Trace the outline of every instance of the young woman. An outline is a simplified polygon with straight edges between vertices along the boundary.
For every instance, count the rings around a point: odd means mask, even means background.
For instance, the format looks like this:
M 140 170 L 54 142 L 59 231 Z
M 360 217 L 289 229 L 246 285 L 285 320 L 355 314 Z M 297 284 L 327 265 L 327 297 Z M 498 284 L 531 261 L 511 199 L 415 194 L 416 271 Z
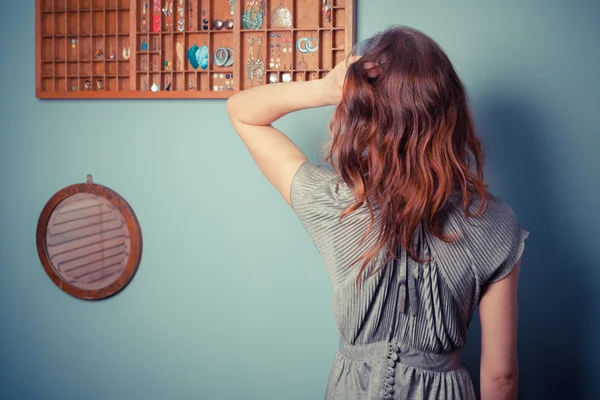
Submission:
M 480 140 L 476 137 L 466 92 L 448 57 L 432 39 L 415 29 L 396 27 L 382 32 L 361 45 L 359 54 L 338 65 L 322 80 L 265 85 L 241 92 L 228 100 L 227 109 L 233 125 L 262 172 L 298 215 L 323 258 L 334 288 L 334 312 L 340 335 L 340 343 L 328 381 L 325 398 L 345 400 L 406 399 L 475 399 L 475 390 L 461 355 L 474 309 L 479 306 L 482 330 L 481 399 L 516 399 L 518 378 L 517 339 L 517 288 L 520 260 L 529 231 L 522 227 L 511 207 L 489 192 L 483 178 L 484 156 Z M 329 128 L 334 138 L 326 158 L 333 170 L 310 163 L 298 147 L 270 123 L 293 111 L 329 105 L 337 106 Z

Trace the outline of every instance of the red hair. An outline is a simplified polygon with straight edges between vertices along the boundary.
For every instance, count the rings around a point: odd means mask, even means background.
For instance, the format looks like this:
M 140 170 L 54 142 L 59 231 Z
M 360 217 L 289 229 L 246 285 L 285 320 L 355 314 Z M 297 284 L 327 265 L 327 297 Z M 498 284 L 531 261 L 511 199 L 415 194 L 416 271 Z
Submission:
M 348 67 L 341 100 L 330 123 L 333 140 L 326 159 L 355 195 L 355 203 L 343 212 L 340 219 L 366 204 L 371 214 L 371 223 L 364 239 L 373 228 L 376 208 L 381 219 L 381 228 L 376 244 L 351 265 L 363 261 L 356 280 L 357 287 L 367 265 L 385 248 L 389 255 L 388 261 L 396 255 L 395 250 L 400 244 L 416 262 L 426 262 L 411 248 L 415 231 L 420 224 L 442 240 L 447 242 L 456 239 L 442 234 L 439 212 L 454 191 L 461 193 L 467 217 L 478 216 L 485 211 L 489 194 L 483 178 L 484 155 L 482 143 L 476 136 L 466 91 L 446 54 L 436 42 L 426 35 L 412 28 L 393 27 L 375 36 L 362 49 L 362 57 Z M 469 203 L 476 195 L 481 199 L 481 206 L 476 214 L 469 215 Z

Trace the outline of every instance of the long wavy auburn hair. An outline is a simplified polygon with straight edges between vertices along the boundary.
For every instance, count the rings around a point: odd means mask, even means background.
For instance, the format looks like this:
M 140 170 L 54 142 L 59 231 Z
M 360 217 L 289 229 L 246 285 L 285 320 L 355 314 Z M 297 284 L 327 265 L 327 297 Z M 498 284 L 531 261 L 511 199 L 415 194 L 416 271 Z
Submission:
M 380 228 L 375 245 L 348 267 L 363 261 L 355 282 L 358 289 L 365 269 L 374 258 L 384 250 L 388 253 L 387 261 L 364 279 L 368 278 L 396 257 L 398 246 L 402 246 L 413 260 L 420 263 L 428 261 L 420 256 L 412 246 L 415 231 L 420 224 L 446 243 L 459 238 L 442 234 L 440 211 L 454 191 L 459 191 L 467 218 L 480 216 L 488 206 L 489 194 L 483 177 L 484 155 L 482 142 L 477 138 L 465 88 L 444 51 L 433 39 L 415 29 L 404 27 L 392 27 L 355 47 L 352 55 L 362 57 L 349 65 L 344 83 L 342 99 L 330 123 L 330 131 L 334 135 L 326 159 L 354 194 L 355 202 L 341 214 L 340 220 L 366 203 L 371 217 L 371 223 L 362 240 L 367 238 L 374 225 L 376 210 L 380 221 Z M 469 204 L 476 197 L 482 200 L 478 212 L 469 215 Z

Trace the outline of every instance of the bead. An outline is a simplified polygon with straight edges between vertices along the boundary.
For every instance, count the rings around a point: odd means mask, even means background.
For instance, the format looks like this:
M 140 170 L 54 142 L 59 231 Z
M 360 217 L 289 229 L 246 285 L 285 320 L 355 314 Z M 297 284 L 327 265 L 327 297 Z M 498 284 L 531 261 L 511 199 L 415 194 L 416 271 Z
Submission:
M 392 345 L 390 349 L 392 349 L 390 350 L 396 353 L 399 351 L 399 347 L 396 345 Z
M 397 361 L 398 359 L 398 355 L 395 353 L 391 353 L 390 355 L 390 359 L 394 361 Z
M 230 74 L 226 74 L 226 78 L 229 79 L 230 78 Z
M 395 382 L 396 381 L 392 378 L 390 377 L 386 379 L 385 382 L 386 383 L 390 385 L 393 385 Z
M 391 387 L 389 387 L 385 389 L 385 391 L 387 394 L 391 394 L 390 395 L 394 393 L 394 389 Z
M 222 72 L 219 76 L 220 79 L 223 79 L 224 78 L 224 74 Z
M 280 33 L 277 33 L 276 36 L 279 37 L 281 36 Z
M 216 86 L 213 86 L 213 91 L 218 91 L 218 86 L 214 85 Z
M 217 79 L 218 78 L 218 74 L 216 73 L 214 73 L 213 76 L 214 79 Z
M 386 365 L 390 367 L 394 367 L 395 366 L 395 362 L 393 360 L 389 359 L 387 360 L 386 361 Z

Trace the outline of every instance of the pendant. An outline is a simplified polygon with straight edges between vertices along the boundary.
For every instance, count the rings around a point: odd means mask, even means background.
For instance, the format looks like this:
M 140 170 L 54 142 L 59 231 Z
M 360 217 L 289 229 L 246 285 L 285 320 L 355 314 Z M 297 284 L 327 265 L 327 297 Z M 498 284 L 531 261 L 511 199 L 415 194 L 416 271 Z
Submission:
M 209 50 L 207 46 L 203 44 L 196 52 L 196 59 L 198 64 L 202 70 L 206 70 L 208 68 L 209 62 Z
M 200 50 L 194 42 L 194 45 L 189 49 L 187 53 L 188 59 L 193 68 L 196 69 L 198 68 L 199 64 L 197 60 L 196 53 Z
M 293 23 L 292 20 L 292 14 L 290 10 L 284 6 L 282 2 L 274 13 L 272 19 L 273 27 L 278 28 L 292 28 Z

